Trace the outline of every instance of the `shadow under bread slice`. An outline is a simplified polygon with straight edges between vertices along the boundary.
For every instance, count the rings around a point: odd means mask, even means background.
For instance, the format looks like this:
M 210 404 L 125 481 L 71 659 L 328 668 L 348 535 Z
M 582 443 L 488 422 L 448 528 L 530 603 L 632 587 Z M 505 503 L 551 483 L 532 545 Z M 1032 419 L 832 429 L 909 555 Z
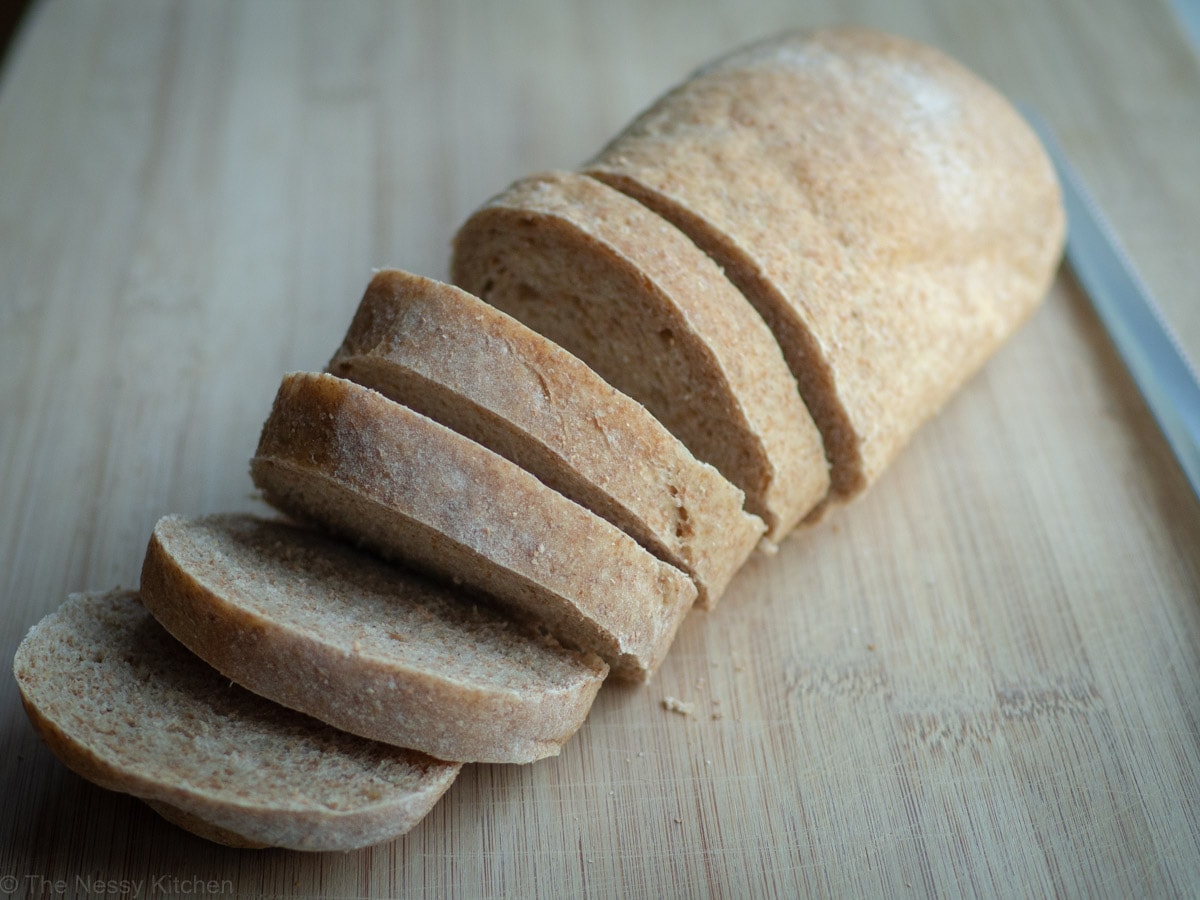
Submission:
M 696 589 L 685 573 L 655 558 L 617 528 L 550 488 L 518 466 L 469 439 L 369 389 L 329 374 L 286 375 L 263 429 L 250 472 L 269 502 L 291 515 L 317 522 L 389 558 L 405 561 L 445 579 L 480 590 L 522 618 L 539 625 L 566 644 L 598 653 L 620 678 L 647 680 L 664 658 L 679 625 L 696 597 Z
M 566 649 L 482 605 L 464 591 L 447 588 L 299 526 L 234 514 L 194 519 L 167 515 L 156 524 L 142 570 L 141 601 L 178 640 L 223 674 L 256 693 L 359 736 L 425 752 L 437 758 L 467 762 L 524 763 L 555 754 L 580 727 L 609 668 L 596 655 Z
M 370 387 L 472 439 L 521 466 L 542 481 L 625 531 L 658 557 L 690 573 L 697 586 L 699 604 L 711 607 L 753 550 L 765 528 L 760 518 L 743 511 L 744 494 L 711 466 L 700 462 L 641 405 L 615 389 L 576 357 L 499 310 L 453 286 L 397 270 L 384 270 L 373 276 L 343 342 L 328 367 L 332 373 Z
M 818 433 L 770 330 L 718 267 L 674 225 L 612 188 L 582 174 L 552 173 L 523 179 L 473 213 L 455 237 L 452 264 L 454 282 L 572 352 L 615 387 L 641 403 L 692 451 L 744 491 L 748 510 L 765 520 L 768 540 L 777 542 L 828 493 L 828 467 Z
M 390 840 L 414 827 L 451 785 L 461 765 L 350 735 L 237 687 L 174 640 L 130 592 L 118 591 L 103 595 L 75 595 L 30 630 L 15 654 L 14 672 L 26 711 L 37 733 L 68 767 L 102 787 L 134 795 L 177 824 L 213 841 L 244 847 L 274 846 L 309 851 L 351 850 Z
M 860 28 L 791 32 L 747 47 L 705 67 L 652 105 L 583 169 L 672 221 L 715 260 L 772 327 L 825 441 L 837 497 L 846 500 L 872 483 L 910 437 L 1031 313 L 1049 286 L 1061 254 L 1064 220 L 1056 177 L 1035 135 L 1001 95 L 957 63 L 930 47 Z

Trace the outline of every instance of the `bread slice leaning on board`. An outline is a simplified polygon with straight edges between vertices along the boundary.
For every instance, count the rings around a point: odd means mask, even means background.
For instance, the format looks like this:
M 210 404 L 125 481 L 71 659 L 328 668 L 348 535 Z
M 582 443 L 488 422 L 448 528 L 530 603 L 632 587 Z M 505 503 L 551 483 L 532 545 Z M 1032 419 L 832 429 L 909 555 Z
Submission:
M 451 287 L 397 272 L 378 274 L 330 367 L 335 374 L 286 376 L 263 430 L 251 476 L 277 508 L 361 546 L 356 550 L 300 526 L 236 517 L 160 521 L 144 564 L 145 598 L 166 624 L 221 672 L 176 643 L 131 593 L 73 597 L 27 636 L 13 663 L 31 722 L 66 764 L 97 783 L 138 796 L 179 825 L 223 843 L 316 850 L 356 848 L 395 837 L 414 824 L 449 786 L 460 766 L 336 730 L 265 697 L 317 714 L 346 729 L 465 759 L 525 761 L 556 752 L 579 726 L 606 671 L 637 681 L 654 673 L 697 595 L 712 603 L 765 527 L 764 548 L 869 486 L 914 432 L 1029 314 L 1049 284 L 1061 253 L 1064 219 L 1054 175 L 1033 133 L 999 95 L 938 51 L 871 31 L 847 29 L 781 34 L 710 64 L 650 108 L 581 171 L 526 178 L 478 210 L 456 236 L 453 278 L 497 309 Z M 363 555 L 367 551 L 419 566 L 440 588 Z M 267 696 L 230 686 L 226 674 Z
M 372 390 L 329 374 L 292 374 L 280 387 L 251 465 L 253 479 L 268 501 L 288 514 L 319 523 L 379 553 L 488 594 L 517 615 L 544 626 L 557 639 L 600 655 L 623 680 L 648 680 L 665 656 L 677 629 L 696 597 L 696 588 L 683 572 L 657 559 L 614 526 L 558 493 L 503 457 Z
M 577 357 L 500 311 L 456 287 L 397 270 L 383 270 L 372 278 L 343 342 L 327 368 L 330 372 L 375 390 L 472 439 L 529 471 L 543 482 L 622 529 L 659 558 L 689 572 L 697 587 L 699 604 L 710 608 L 754 549 L 765 528 L 761 520 L 743 510 L 744 494 L 709 465 L 700 462 L 640 404 L 610 386 Z
M 767 539 L 778 542 L 825 497 L 830 480 L 821 439 L 774 339 L 760 317 L 712 261 L 671 224 L 624 195 L 588 177 L 570 173 L 550 173 L 521 180 L 473 214 L 455 236 L 451 269 L 455 283 L 513 316 L 582 359 L 612 385 L 640 402 L 699 458 L 711 464 L 745 492 L 747 509 L 767 522 Z
M 835 493 L 845 500 L 873 482 L 910 437 L 1031 313 L 1049 286 L 1061 255 L 1065 223 L 1056 175 L 1035 134 L 1001 94 L 941 52 L 908 40 L 859 28 L 785 33 L 712 62 L 651 106 L 584 168 L 673 222 L 712 257 L 771 325 L 823 435 L 832 462 Z
M 525 763 L 556 754 L 581 725 L 609 668 L 593 654 L 567 650 L 547 637 L 522 628 L 459 589 L 449 589 L 296 525 L 237 514 L 201 518 L 165 517 L 155 526 L 141 573 L 141 601 L 174 637 L 227 677 L 261 695 L 356 735 L 420 751 L 441 759 L 468 762 Z
M 461 765 L 346 734 L 237 687 L 174 640 L 129 591 L 99 595 L 76 595 L 32 628 L 15 653 L 14 672 L 26 712 L 40 736 L 69 768 L 99 785 L 143 799 L 167 819 L 212 841 L 242 847 L 280 847 L 311 851 L 350 850 L 389 840 L 407 831 L 428 812 L 456 778 Z

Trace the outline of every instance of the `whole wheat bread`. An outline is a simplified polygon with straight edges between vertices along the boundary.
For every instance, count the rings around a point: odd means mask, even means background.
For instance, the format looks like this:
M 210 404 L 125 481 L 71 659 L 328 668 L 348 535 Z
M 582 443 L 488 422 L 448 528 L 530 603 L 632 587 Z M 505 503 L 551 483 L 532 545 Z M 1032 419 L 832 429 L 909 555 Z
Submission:
M 874 480 L 921 423 L 934 413 L 1030 313 L 1047 289 L 1061 252 L 1064 222 L 1056 179 L 1039 142 L 1017 113 L 995 90 L 938 51 L 907 40 L 859 28 L 788 32 L 713 62 L 650 107 L 583 169 L 675 223 L 712 257 L 770 323 L 824 437 L 833 464 L 835 493 L 846 499 Z
M 551 639 L 521 628 L 461 590 L 454 591 L 296 525 L 234 515 L 192 519 L 170 515 L 157 522 L 144 560 L 140 591 L 142 602 L 173 636 L 223 674 L 256 693 L 351 733 L 423 752 L 445 760 L 523 763 L 556 754 L 581 725 L 609 668 L 596 655 L 564 649 Z
M 276 846 L 301 850 L 349 850 L 393 839 L 417 824 L 453 782 L 461 765 L 346 734 L 235 686 L 169 636 L 130 591 L 99 595 L 77 594 L 31 629 L 14 656 L 14 672 L 27 714 L 41 738 L 68 767 L 101 786 L 140 797 L 171 821 L 211 840 L 242 847 Z
M 769 540 L 871 483 L 914 432 L 1033 310 L 1061 254 L 1064 219 L 1054 174 L 1035 137 L 999 94 L 936 50 L 860 28 L 786 34 L 719 59 L 653 105 L 579 173 L 526 178 L 476 212 L 456 235 L 452 271 L 458 283 L 567 349 L 537 340 L 501 312 L 481 308 L 468 295 L 423 281 L 420 327 L 410 302 L 384 314 L 382 294 L 413 276 L 382 275 L 330 367 L 390 393 L 419 411 L 331 375 L 289 375 L 280 389 L 251 467 L 255 481 L 277 507 L 482 592 L 574 644 L 602 654 L 621 677 L 646 679 L 660 662 L 697 589 L 682 572 L 655 558 L 609 521 L 689 571 L 710 598 L 747 551 L 753 531 L 719 482 L 700 497 L 696 472 L 653 426 L 639 425 L 627 393 L 745 492 L 747 508 L 767 521 Z M 204 655 L 260 690 L 354 729 L 484 760 L 552 754 L 578 725 L 605 670 L 588 652 L 565 652 L 474 606 L 292 525 L 231 518 L 162 521 L 148 551 L 143 585 L 157 613 Z M 243 690 L 174 641 L 130 592 L 75 596 L 28 633 L 13 666 L 33 726 L 68 765 L 99 784 L 138 796 L 169 820 L 222 844 L 348 850 L 389 839 L 412 827 L 451 784 L 461 765 L 351 735 Z M 724 557 L 702 530 L 731 536 Z
M 453 286 L 397 270 L 383 270 L 374 275 L 328 371 L 371 388 L 463 434 L 526 469 L 547 484 L 619 527 L 658 557 L 690 573 L 698 588 L 698 604 L 711 607 L 753 550 L 765 528 L 759 518 L 743 511 L 744 494 L 712 467 L 698 460 L 642 406 L 606 383 L 581 360 L 494 307 Z
M 663 659 L 679 625 L 696 597 L 696 589 L 685 573 L 653 557 L 619 529 L 556 492 L 519 467 L 473 441 L 369 389 L 329 374 L 295 374 L 285 377 L 263 430 L 250 471 L 268 501 L 290 514 L 318 522 L 383 554 L 483 591 L 523 617 L 541 624 L 566 643 L 598 653 L 622 679 L 647 680 Z
M 827 494 L 828 471 L 820 437 L 774 340 L 764 322 L 712 261 L 673 225 L 617 191 L 581 174 L 553 173 L 524 179 L 474 213 L 458 232 L 453 245 L 452 276 L 455 283 L 500 308 L 585 361 L 612 385 L 640 402 L 701 459 L 711 464 L 745 492 L 747 509 L 765 520 L 770 541 L 778 541 Z

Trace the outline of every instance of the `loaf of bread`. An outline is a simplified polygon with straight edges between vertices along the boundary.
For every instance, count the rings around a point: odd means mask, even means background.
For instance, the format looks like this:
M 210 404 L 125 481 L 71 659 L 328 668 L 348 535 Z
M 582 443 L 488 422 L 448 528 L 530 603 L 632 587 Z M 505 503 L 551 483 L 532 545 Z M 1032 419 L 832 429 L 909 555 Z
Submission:
M 306 526 L 234 516 L 161 520 L 146 553 L 142 589 L 146 604 L 198 657 L 173 640 L 131 593 L 74 597 L 28 634 L 13 664 L 34 727 L 70 767 L 100 784 L 134 794 L 183 827 L 227 844 L 344 850 L 388 839 L 411 827 L 450 785 L 461 764 L 437 759 L 525 762 L 557 752 L 580 726 L 605 674 L 644 681 L 657 669 L 696 596 L 711 605 L 760 537 L 769 546 L 871 484 L 908 439 L 1027 316 L 1044 292 L 1060 256 L 1065 221 L 1053 172 L 1034 135 L 997 92 L 933 49 L 859 28 L 782 34 L 718 60 L 663 97 L 580 171 L 525 178 L 475 212 L 456 235 L 451 270 L 462 290 L 392 270 L 376 275 L 327 374 L 286 376 L 263 430 L 250 472 L 269 503 L 361 547 L 357 550 Z
M 928 46 L 861 28 L 790 32 L 745 48 L 707 66 L 651 106 L 584 169 L 673 222 L 712 257 L 771 325 L 821 431 L 833 465 L 835 492 L 845 499 L 871 483 L 912 435 L 1029 315 L 1048 287 L 1061 253 L 1065 222 L 1054 172 L 1036 137 L 1003 97 L 961 66 Z
M 673 225 L 616 191 L 585 176 L 559 173 L 532 177 L 514 185 L 472 215 L 455 237 L 451 267 L 454 283 L 498 307 L 581 358 L 611 384 L 643 404 L 699 458 L 711 464 L 745 492 L 747 509 L 767 522 L 767 537 L 776 543 L 824 498 L 830 481 L 821 440 L 769 329 L 716 265 Z
M 695 599 L 696 589 L 685 573 L 653 557 L 620 530 L 551 489 L 508 460 L 376 392 L 332 375 L 294 374 L 284 379 L 263 429 L 251 474 L 267 500 L 288 514 L 315 521 L 386 556 L 414 564 L 434 574 L 485 592 L 519 616 L 540 624 L 565 643 L 598 653 L 620 678 L 647 680 L 664 658 L 677 629 Z
M 701 606 L 712 606 L 755 547 L 765 527 L 759 518 L 743 511 L 744 494 L 710 466 L 700 462 L 641 405 L 609 385 L 579 359 L 499 310 L 455 287 L 397 270 L 378 272 L 368 286 L 344 340 L 328 371 L 373 389 L 450 428 L 514 462 L 550 486 L 623 530 L 655 555 L 693 576 Z
M 194 520 L 170 515 L 157 523 L 144 560 L 140 593 L 143 603 L 174 637 L 226 676 L 258 694 L 354 734 L 420 751 L 447 761 L 523 763 L 556 754 L 581 725 L 609 668 L 595 655 L 567 650 L 548 638 L 524 629 L 476 600 L 295 525 L 227 514 Z
M 461 765 L 346 734 L 245 691 L 199 660 L 162 629 L 130 591 L 100 595 L 74 595 L 30 631 L 15 653 L 14 673 L 28 717 L 44 741 L 68 767 L 101 786 L 140 797 L 169 820 L 212 841 L 243 847 L 275 846 L 301 850 L 350 850 L 393 839 L 417 823 L 452 784 Z

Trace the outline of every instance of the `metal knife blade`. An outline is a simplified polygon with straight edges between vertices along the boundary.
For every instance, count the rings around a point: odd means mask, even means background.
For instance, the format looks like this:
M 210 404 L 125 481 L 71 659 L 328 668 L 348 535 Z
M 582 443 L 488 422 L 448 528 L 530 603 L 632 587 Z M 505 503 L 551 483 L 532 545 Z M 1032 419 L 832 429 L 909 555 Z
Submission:
M 1149 291 L 1115 237 L 1114 232 L 1059 145 L 1047 123 L 1029 107 L 1021 107 L 1022 114 L 1038 134 L 1060 177 L 1068 221 L 1067 258 L 1184 472 L 1196 496 L 1200 500 L 1200 380 Z

